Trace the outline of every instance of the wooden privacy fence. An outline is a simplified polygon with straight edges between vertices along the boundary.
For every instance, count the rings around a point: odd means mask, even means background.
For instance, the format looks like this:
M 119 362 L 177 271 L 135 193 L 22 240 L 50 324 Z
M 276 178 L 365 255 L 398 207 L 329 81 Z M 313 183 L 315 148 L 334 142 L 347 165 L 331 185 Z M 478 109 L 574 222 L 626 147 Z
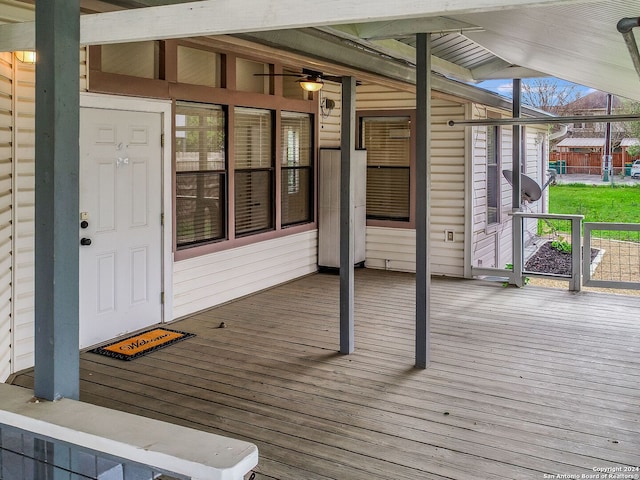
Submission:
M 550 168 L 555 168 L 559 174 L 587 174 L 596 175 L 602 173 L 602 153 L 557 152 L 551 152 L 550 157 Z M 630 174 L 630 163 L 633 161 L 629 155 L 620 152 L 612 154 L 613 175 L 621 174 L 624 171 L 625 176 Z

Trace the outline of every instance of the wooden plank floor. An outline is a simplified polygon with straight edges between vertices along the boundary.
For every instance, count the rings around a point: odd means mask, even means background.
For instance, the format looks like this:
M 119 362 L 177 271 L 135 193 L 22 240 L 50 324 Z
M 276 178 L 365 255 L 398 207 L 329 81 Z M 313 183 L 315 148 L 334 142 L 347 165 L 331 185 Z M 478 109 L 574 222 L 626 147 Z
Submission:
M 427 370 L 414 369 L 414 275 L 358 269 L 356 276 L 356 353 L 346 356 L 338 355 L 338 276 L 323 274 L 313 275 L 173 323 L 174 327 L 198 336 L 128 363 L 85 352 L 81 357 L 81 400 L 253 442 L 260 448 L 256 479 L 343 479 L 518 479 L 577 478 L 594 473 L 594 468 L 640 467 L 640 298 L 596 293 L 577 293 L 528 286 L 520 290 L 475 281 L 433 280 L 431 364 Z M 32 388 L 32 373 L 17 376 L 15 383 Z M 620 472 L 630 478 L 640 478 L 640 472 Z

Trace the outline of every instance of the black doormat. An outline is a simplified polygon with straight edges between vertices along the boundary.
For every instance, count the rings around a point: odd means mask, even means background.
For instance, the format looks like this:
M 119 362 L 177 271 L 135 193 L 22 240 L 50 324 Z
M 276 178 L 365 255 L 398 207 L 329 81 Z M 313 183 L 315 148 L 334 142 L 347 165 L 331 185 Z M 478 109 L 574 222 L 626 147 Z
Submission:
M 126 361 L 140 357 L 159 349 L 194 336 L 194 334 L 162 328 L 156 328 L 134 335 L 118 341 L 89 350 L 89 352 L 99 354 Z

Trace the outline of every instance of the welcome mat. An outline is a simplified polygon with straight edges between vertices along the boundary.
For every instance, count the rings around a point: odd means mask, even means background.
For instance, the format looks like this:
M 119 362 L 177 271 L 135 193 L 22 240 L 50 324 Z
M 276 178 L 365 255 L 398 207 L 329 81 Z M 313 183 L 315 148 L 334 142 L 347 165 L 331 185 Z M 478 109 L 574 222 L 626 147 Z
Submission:
M 131 360 L 191 337 L 196 336 L 194 334 L 173 330 L 161 328 L 156 328 L 115 342 L 110 344 L 95 348 L 89 351 L 93 353 L 104 355 L 122 360 Z

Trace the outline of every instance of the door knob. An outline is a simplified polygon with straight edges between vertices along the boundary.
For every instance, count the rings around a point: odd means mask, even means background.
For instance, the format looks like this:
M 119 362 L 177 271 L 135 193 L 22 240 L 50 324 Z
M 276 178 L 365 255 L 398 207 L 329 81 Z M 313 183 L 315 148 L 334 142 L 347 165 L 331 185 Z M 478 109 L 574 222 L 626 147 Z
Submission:
M 92 243 L 90 238 L 83 238 L 80 240 L 80 244 L 83 246 L 88 246 Z

